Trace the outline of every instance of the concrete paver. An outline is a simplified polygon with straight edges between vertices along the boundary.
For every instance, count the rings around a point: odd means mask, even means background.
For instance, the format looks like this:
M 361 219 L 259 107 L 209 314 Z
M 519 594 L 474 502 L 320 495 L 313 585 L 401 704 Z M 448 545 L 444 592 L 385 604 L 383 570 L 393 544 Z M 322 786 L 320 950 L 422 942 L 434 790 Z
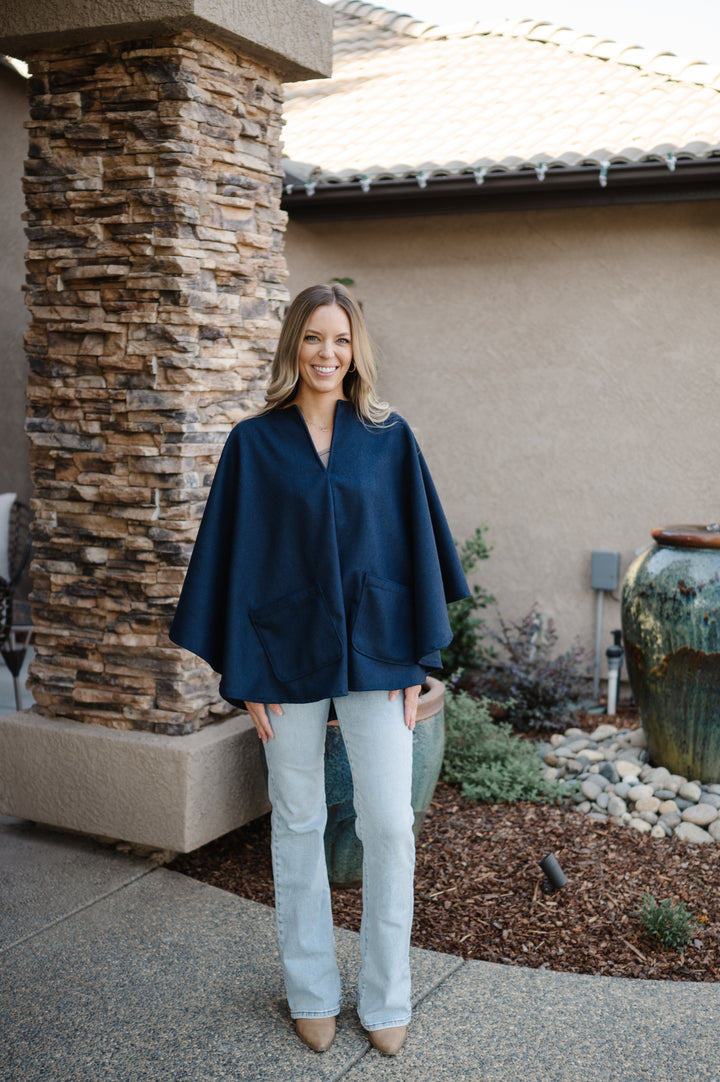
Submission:
M 357 934 L 336 930 L 345 1001 L 333 1049 L 320 1056 L 298 1042 L 285 1005 L 272 910 L 153 864 L 83 839 L 37 829 L 18 820 L 0 819 L 0 967 L 0 1079 L 4 1082 L 217 1082 L 228 1079 L 262 1082 L 435 1082 L 477 1079 L 483 1082 L 637 1082 L 720 1082 L 720 989 L 715 985 L 622 980 L 492 965 L 416 949 L 411 952 L 415 1011 L 408 1044 L 395 1059 L 385 1058 L 371 1048 L 354 1012 L 359 955 Z

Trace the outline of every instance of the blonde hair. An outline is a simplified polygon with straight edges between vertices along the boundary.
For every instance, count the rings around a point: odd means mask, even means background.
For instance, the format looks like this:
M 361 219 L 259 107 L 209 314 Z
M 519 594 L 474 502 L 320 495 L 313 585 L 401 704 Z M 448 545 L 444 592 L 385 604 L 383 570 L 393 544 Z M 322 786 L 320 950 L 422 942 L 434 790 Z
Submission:
M 350 292 L 339 283 L 313 285 L 301 291 L 290 304 L 284 318 L 277 347 L 272 364 L 270 382 L 266 393 L 263 413 L 287 406 L 293 399 L 298 389 L 299 375 L 299 352 L 304 332 L 311 315 L 318 307 L 337 305 L 345 311 L 350 322 L 353 358 L 353 363 L 344 380 L 343 390 L 362 421 L 377 425 L 384 424 L 391 412 L 388 404 L 379 400 L 375 393 L 376 369 L 371 342 L 360 307 Z

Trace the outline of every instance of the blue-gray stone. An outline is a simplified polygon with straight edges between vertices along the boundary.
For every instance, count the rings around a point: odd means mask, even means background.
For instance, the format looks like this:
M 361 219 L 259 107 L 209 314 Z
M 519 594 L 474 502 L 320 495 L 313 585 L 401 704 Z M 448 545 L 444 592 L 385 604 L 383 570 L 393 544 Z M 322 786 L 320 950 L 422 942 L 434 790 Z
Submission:
M 703 804 L 707 804 L 715 808 L 720 809 L 720 795 L 709 792 L 704 792 L 697 803 Z
M 602 763 L 598 764 L 598 773 L 607 779 L 609 783 L 615 785 L 620 781 L 620 777 L 614 763 L 607 761 Z
M 591 801 L 595 801 L 602 791 L 602 789 L 593 778 L 589 778 L 582 782 L 581 790 L 586 798 Z

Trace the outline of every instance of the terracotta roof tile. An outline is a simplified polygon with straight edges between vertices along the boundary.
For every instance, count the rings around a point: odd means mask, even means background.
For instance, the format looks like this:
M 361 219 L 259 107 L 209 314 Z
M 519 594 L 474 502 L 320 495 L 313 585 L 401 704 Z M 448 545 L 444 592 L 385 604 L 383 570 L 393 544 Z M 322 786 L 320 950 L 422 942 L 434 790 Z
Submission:
M 668 156 L 704 158 L 720 151 L 720 70 L 715 66 L 596 37 L 540 20 L 517 20 L 444 29 L 375 5 L 350 0 L 335 0 L 335 70 L 332 78 L 291 85 L 287 88 L 285 141 L 290 173 L 324 184 L 339 179 L 416 176 L 428 174 L 533 168 L 545 162 L 564 169 L 583 163 L 666 161 Z

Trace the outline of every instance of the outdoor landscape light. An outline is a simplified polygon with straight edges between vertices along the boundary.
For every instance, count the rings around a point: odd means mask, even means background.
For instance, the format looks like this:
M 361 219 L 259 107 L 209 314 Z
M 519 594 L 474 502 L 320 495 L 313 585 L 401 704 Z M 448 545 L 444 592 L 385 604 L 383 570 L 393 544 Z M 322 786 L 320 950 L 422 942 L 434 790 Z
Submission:
M 541 868 L 544 873 L 545 877 L 542 884 L 542 888 L 545 893 L 552 893 L 560 889 L 566 885 L 567 879 L 562 870 L 554 854 L 550 853 L 539 862 Z

